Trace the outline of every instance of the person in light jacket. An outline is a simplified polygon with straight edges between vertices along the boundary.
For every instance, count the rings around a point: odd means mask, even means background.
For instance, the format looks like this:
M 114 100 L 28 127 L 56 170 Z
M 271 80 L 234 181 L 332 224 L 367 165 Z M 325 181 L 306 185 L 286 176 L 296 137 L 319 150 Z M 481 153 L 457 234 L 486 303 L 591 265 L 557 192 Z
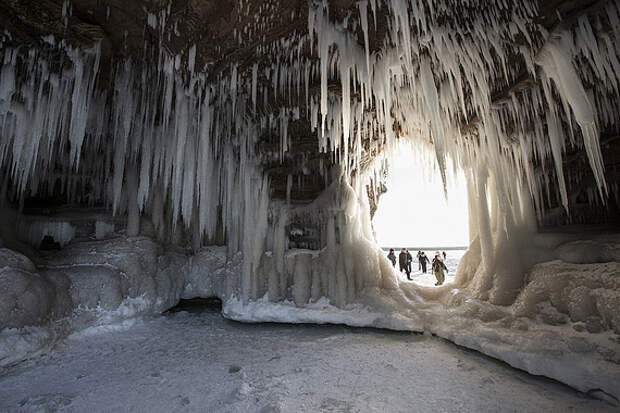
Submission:
M 437 280 L 436 286 L 439 286 L 443 284 L 445 280 L 445 273 L 448 269 L 447 268 L 441 259 L 441 256 L 439 252 L 436 252 L 435 257 L 432 262 L 432 266 L 433 272 Z

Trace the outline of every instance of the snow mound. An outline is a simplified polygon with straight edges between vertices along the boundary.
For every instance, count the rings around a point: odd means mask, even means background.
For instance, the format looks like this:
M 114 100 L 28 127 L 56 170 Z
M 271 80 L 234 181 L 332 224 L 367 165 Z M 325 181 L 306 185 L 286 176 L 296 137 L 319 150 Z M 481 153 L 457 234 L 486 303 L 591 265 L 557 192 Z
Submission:
M 518 298 L 514 305 L 515 315 L 519 316 L 534 317 L 538 315 L 543 323 L 555 325 L 567 323 L 569 319 L 573 322 L 582 322 L 587 323 L 589 331 L 596 333 L 605 330 L 613 329 L 616 333 L 620 335 L 620 316 L 617 311 L 620 300 L 620 263 L 616 262 L 601 264 L 573 264 L 560 261 L 554 261 L 536 265 L 529 274 L 527 284 Z M 544 311 L 544 304 L 548 304 L 551 308 Z

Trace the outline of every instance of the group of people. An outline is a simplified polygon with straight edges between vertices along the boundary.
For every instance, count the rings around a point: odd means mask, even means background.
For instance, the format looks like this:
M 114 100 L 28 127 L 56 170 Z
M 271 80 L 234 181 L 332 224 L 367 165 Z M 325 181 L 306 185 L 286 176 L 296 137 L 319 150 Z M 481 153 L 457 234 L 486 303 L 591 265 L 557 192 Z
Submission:
M 426 255 L 423 251 L 418 251 L 417 256 L 419 269 L 423 273 L 427 273 L 427 266 L 430 262 L 434 274 L 437 280 L 436 286 L 442 285 L 445 280 L 445 275 L 448 270 L 444 262 L 446 258 L 445 250 L 441 255 L 439 251 L 437 251 L 434 258 L 431 263 Z M 405 272 L 408 280 L 412 280 L 411 275 L 411 266 L 413 259 L 412 254 L 405 248 L 402 249 L 398 257 L 400 272 Z M 387 257 L 392 263 L 394 268 L 396 265 L 396 257 L 394 249 L 390 249 L 389 253 Z M 440 258 L 443 254 L 443 260 Z

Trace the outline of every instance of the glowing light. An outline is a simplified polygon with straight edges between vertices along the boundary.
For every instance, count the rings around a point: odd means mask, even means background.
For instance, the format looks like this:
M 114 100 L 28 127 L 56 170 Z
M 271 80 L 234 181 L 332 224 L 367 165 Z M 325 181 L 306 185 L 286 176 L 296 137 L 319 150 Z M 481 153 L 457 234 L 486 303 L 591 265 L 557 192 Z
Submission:
M 416 164 L 416 156 L 409 148 L 402 148 L 390 161 L 390 173 L 386 183 L 388 191 L 380 197 L 378 208 L 373 219 L 373 225 L 379 245 L 386 247 L 468 247 L 469 239 L 466 180 L 462 172 L 458 172 L 456 176 L 448 176 L 448 199 L 446 200 L 439 174 L 425 169 L 422 161 Z

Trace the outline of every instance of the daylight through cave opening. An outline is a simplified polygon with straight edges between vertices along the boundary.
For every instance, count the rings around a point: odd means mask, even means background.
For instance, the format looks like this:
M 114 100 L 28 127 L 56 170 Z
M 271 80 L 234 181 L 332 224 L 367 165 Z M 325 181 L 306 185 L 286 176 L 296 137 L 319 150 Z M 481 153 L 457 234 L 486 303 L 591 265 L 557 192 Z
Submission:
M 403 137 L 389 156 L 383 161 L 387 163 L 387 174 L 384 178 L 384 184 L 378 189 L 381 194 L 372 217 L 373 230 L 377 243 L 392 261 L 401 278 L 406 277 L 421 285 L 432 285 L 437 282 L 432 266 L 433 260 L 439 251 L 441 260 L 447 267 L 446 284 L 453 281 L 457 265 L 470 243 L 468 225 L 469 219 L 467 185 L 464 172 L 457 168 L 451 158 L 447 159 L 446 179 L 445 186 L 437 169 L 437 164 L 434 153 L 421 146 L 416 149 L 412 140 Z M 401 253 L 403 249 L 411 255 L 412 263 L 405 268 L 401 268 Z

